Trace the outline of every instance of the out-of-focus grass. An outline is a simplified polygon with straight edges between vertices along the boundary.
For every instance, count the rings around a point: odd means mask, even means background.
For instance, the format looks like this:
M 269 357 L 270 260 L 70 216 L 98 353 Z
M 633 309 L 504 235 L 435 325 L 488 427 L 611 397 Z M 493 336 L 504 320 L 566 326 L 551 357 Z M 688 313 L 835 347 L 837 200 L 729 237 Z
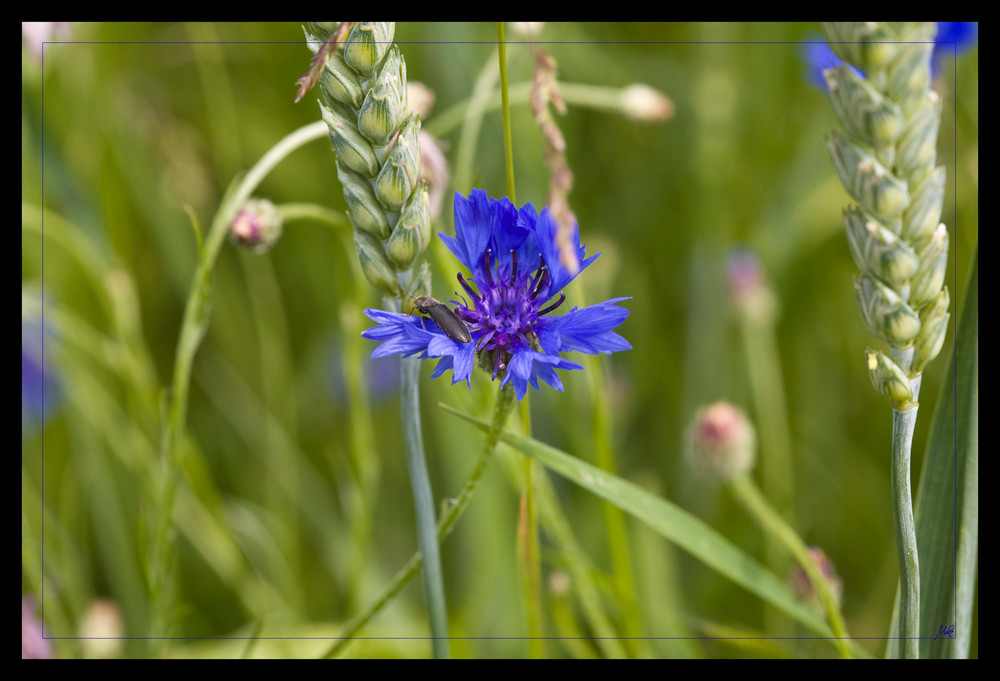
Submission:
M 632 314 L 620 330 L 635 349 L 604 358 L 619 475 L 649 487 L 700 516 L 748 553 L 762 555 L 761 535 L 728 498 L 691 476 L 682 463 L 683 430 L 697 405 L 720 397 L 749 407 L 748 372 L 725 287 L 725 257 L 739 243 L 757 250 L 782 306 L 777 335 L 792 429 L 797 530 L 834 560 L 844 585 L 844 613 L 853 636 L 885 637 L 897 579 L 888 494 L 889 409 L 869 386 L 862 359 L 868 338 L 857 317 L 840 211 L 847 201 L 829 162 L 822 136 L 835 122 L 825 95 L 804 82 L 796 41 L 812 37 L 813 26 L 792 24 L 551 24 L 539 36 L 566 81 L 614 86 L 644 81 L 673 98 L 677 113 L 666 123 L 648 126 L 578 107 L 559 119 L 576 183 L 570 198 L 587 251 L 604 253 L 586 273 L 589 302 L 629 294 Z M 227 184 L 289 131 L 319 118 L 313 95 L 294 105 L 295 82 L 310 57 L 297 24 L 72 24 L 72 44 L 47 45 L 43 65 L 22 57 L 22 201 L 46 209 L 44 228 L 22 230 L 22 288 L 44 289 L 50 368 L 61 383 L 61 404 L 44 425 L 22 428 L 22 591 L 40 594 L 44 564 L 45 623 L 51 636 L 78 637 L 81 617 L 95 597 L 112 597 L 125 615 L 125 635 L 141 639 L 148 627 L 140 526 L 158 474 L 159 390 L 168 384 L 182 311 L 197 257 L 186 206 L 207 225 Z M 379 303 L 357 276 L 350 242 L 316 222 L 290 222 L 276 248 L 263 257 L 224 248 L 214 273 L 212 323 L 194 366 L 185 458 L 188 478 L 178 502 L 178 605 L 174 632 L 178 636 L 246 637 L 259 620 L 267 637 L 329 636 L 372 597 L 416 548 L 391 361 L 369 361 L 361 307 Z M 515 558 L 516 495 L 498 467 L 491 470 L 443 553 L 452 631 L 455 656 L 523 656 Z M 645 635 L 698 636 L 725 629 L 764 630 L 766 620 L 759 600 L 630 525 Z M 945 220 L 954 237 L 949 283 L 954 307 L 978 231 L 978 50 L 971 51 L 937 83 L 945 102 L 938 152 L 948 171 Z M 396 35 L 412 78 L 436 91 L 436 112 L 468 97 L 496 39 L 492 24 L 398 24 Z M 479 374 L 471 392 L 442 380 L 424 382 L 425 436 L 435 495 L 455 495 L 479 448 L 478 432 L 431 407 L 440 399 L 472 413 L 486 413 L 495 390 Z M 532 395 L 533 437 L 592 462 L 586 376 L 568 375 L 565 393 Z M 259 192 L 277 203 L 310 202 L 344 209 L 327 141 L 298 150 L 269 176 Z M 513 106 L 512 121 L 518 199 L 543 205 L 548 182 L 540 135 L 526 106 Z M 601 501 L 552 479 L 600 585 L 610 567 Z M 499 113 L 493 112 L 480 129 L 471 182 L 498 196 L 505 186 Z M 366 636 L 426 636 L 420 590 L 411 587 L 376 619 Z M 917 472 L 945 361 L 926 369 L 914 449 Z M 652 641 L 659 655 L 741 655 L 739 649 L 709 640 L 692 643 Z M 424 648 L 371 639 L 348 650 L 373 657 L 423 654 Z M 238 654 L 230 643 L 177 643 L 171 654 Z M 508 46 L 512 81 L 531 78 L 527 46 Z M 371 417 L 375 451 L 351 452 L 362 413 Z M 450 298 L 455 270 L 434 271 L 434 295 Z M 549 578 L 564 559 L 543 534 L 543 566 Z M 58 655 L 85 655 L 82 641 L 55 641 Z M 306 649 L 273 650 L 259 642 L 254 654 L 309 655 Z M 786 647 L 789 654 L 829 654 L 804 642 Z M 145 643 L 132 639 L 123 654 L 143 655 Z M 450 199 L 437 230 L 451 231 Z M 350 390 L 353 375 L 368 379 L 368 390 Z M 552 645 L 552 654 L 582 654 L 577 647 Z M 447 135 L 452 163 L 460 132 Z

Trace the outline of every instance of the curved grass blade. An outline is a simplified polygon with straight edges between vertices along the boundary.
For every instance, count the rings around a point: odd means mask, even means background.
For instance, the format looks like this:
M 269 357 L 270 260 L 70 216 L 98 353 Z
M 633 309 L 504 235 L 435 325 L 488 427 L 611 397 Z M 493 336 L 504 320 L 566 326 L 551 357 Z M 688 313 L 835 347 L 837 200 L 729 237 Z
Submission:
M 519 434 L 503 431 L 500 436 L 504 442 L 647 524 L 654 530 L 724 576 L 758 596 L 823 638 L 833 640 L 833 635 L 827 624 L 808 607 L 798 602 L 780 579 L 705 523 L 681 508 L 646 491 L 634 484 L 604 471 L 550 446 Z M 485 422 L 442 404 L 448 411 L 484 429 L 488 427 Z M 852 652 L 861 657 L 870 657 L 869 653 L 852 642 Z

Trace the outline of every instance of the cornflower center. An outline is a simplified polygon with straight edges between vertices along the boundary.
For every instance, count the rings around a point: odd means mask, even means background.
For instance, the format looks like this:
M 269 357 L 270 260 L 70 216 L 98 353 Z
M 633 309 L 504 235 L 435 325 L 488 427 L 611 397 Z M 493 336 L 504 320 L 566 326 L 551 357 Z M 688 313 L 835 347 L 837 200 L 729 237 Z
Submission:
M 479 292 L 459 273 L 457 279 L 472 300 L 471 306 L 464 300 L 455 309 L 456 314 L 470 326 L 477 353 L 491 364 L 495 378 L 498 372 L 505 370 L 512 356 L 525 347 L 542 352 L 534 327 L 539 317 L 559 307 L 566 298 L 562 293 L 558 301 L 546 307 L 542 307 L 548 300 L 551 287 L 551 277 L 543 257 L 535 272 L 519 272 L 517 252 L 511 250 L 511 264 L 501 266 L 500 262 L 491 263 L 491 252 L 489 248 L 483 255 L 483 267 L 474 272 L 474 280 Z

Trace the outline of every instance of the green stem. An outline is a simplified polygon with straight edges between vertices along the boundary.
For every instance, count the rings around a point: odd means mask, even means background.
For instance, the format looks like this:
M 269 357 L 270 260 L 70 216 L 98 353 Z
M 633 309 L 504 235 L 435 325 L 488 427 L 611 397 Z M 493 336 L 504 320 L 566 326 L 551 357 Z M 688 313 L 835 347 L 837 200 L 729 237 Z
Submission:
M 480 455 L 460 491 L 458 496 L 447 508 L 437 525 L 437 544 L 442 543 L 449 536 L 455 525 L 469 504 L 482 476 L 494 453 L 504 426 L 515 402 L 513 387 L 509 385 L 499 390 L 493 413 L 493 421 L 489 430 Z M 368 608 L 351 619 L 345 626 L 341 638 L 322 656 L 327 659 L 337 656 L 352 639 L 355 634 L 396 595 L 409 583 L 420 569 L 423 562 L 422 554 L 418 551 L 398 572 L 376 600 Z
M 515 193 L 512 142 L 510 119 L 510 103 L 509 98 L 503 21 L 497 22 L 498 36 L 499 63 L 501 90 L 501 100 L 504 140 L 505 163 L 508 197 L 513 204 L 517 205 Z
M 920 576 L 910 477 L 912 438 L 919 408 L 915 407 L 905 412 L 893 410 L 891 456 L 891 495 L 900 577 L 899 626 L 898 633 L 900 654 L 905 659 L 919 659 Z M 904 371 L 908 371 L 913 358 L 913 348 L 899 349 L 894 347 L 891 351 L 892 358 Z M 910 383 L 914 403 L 918 399 L 922 376 L 918 375 Z
M 750 515 L 764 530 L 784 545 L 806 573 L 826 613 L 835 639 L 835 643 L 844 658 L 852 657 L 849 647 L 850 638 L 842 615 L 831 587 L 810 554 L 806 544 L 772 507 L 748 474 L 744 474 L 732 480 L 729 485 L 734 495 Z
M 492 86 L 492 79 L 487 77 L 495 73 L 491 70 L 481 76 L 482 89 L 479 80 L 473 94 L 469 99 L 458 102 L 440 113 L 432 116 L 422 128 L 436 137 L 442 137 L 463 123 L 469 115 L 468 111 L 475 107 L 477 117 L 502 107 L 502 92 L 483 89 Z M 597 86 L 588 84 L 570 83 L 559 81 L 560 96 L 568 105 L 581 107 L 618 115 L 627 115 L 621 88 Z M 509 86 L 509 101 L 512 106 L 527 106 L 532 82 L 520 82 Z
M 434 501 L 427 470 L 424 452 L 419 409 L 419 358 L 411 356 L 403 358 L 401 364 L 401 412 L 406 448 L 407 465 L 413 494 L 417 526 L 418 547 L 424 559 L 424 586 L 435 659 L 446 659 L 450 658 L 446 607 L 441 564 L 436 531 Z
M 161 514 L 152 534 L 148 572 L 151 610 L 151 636 L 157 638 L 165 636 L 168 630 L 168 617 L 173 608 L 169 585 L 174 540 L 171 531 L 177 487 L 183 474 L 180 444 L 185 429 L 186 411 L 193 359 L 207 330 L 209 313 L 211 273 L 233 217 L 268 173 L 294 150 L 327 133 L 325 124 L 321 121 L 300 128 L 288 135 L 271 148 L 243 178 L 226 193 L 216 214 L 204 244 L 199 244 L 200 258 L 186 303 L 176 349 L 174 371 L 166 411 L 166 424 L 162 432 L 160 448 L 164 482 L 157 505 Z

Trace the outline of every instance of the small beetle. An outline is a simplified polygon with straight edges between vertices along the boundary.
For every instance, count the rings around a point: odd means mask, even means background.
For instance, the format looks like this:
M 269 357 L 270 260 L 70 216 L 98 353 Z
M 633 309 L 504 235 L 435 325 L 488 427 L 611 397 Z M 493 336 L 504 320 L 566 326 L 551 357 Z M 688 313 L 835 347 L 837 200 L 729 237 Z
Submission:
M 426 296 L 413 297 L 414 306 L 422 313 L 427 314 L 447 336 L 458 343 L 469 343 L 472 339 L 468 328 L 465 323 L 453 310 L 434 298 Z

